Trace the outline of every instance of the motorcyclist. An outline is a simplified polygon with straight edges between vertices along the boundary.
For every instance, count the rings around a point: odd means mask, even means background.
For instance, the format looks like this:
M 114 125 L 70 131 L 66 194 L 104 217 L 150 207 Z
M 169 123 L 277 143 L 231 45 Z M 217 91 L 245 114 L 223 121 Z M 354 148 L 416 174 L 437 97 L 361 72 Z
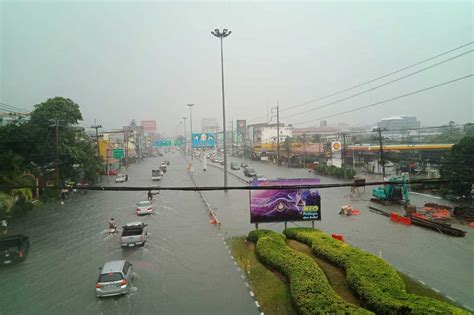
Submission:
M 113 218 L 111 218 L 109 222 L 109 228 L 111 231 L 112 229 L 114 233 L 115 232 L 117 228 L 117 223 L 115 219 Z

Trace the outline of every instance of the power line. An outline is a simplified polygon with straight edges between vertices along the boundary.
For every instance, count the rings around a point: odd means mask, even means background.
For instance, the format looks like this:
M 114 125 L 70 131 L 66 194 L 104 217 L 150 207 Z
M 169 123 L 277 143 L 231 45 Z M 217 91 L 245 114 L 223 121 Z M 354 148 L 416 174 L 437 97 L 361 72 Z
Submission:
M 426 59 L 415 63 L 397 70 L 389 73 L 364 82 L 345 89 L 307 102 L 289 107 L 281 110 L 282 112 L 293 108 L 306 105 L 315 102 L 340 94 L 359 87 L 376 81 L 384 78 L 389 76 L 403 71 L 434 59 L 473 44 L 474 42 L 470 42 L 452 49 Z M 265 115 L 248 120 L 251 122 L 267 116 Z
M 385 83 L 371 88 L 360 92 L 355 94 L 350 95 L 341 99 L 310 109 L 284 117 L 282 118 L 286 119 L 304 114 L 310 112 L 336 104 L 341 102 L 361 95 L 391 84 L 402 80 L 422 72 L 438 66 L 447 62 L 451 61 L 474 51 L 474 50 L 470 50 L 463 53 L 429 66 L 408 74 L 401 77 Z M 303 106 L 302 104 L 297 106 Z
M 355 185 L 353 181 L 348 183 L 334 184 L 318 184 L 296 185 L 282 185 L 260 186 L 254 186 L 250 185 L 244 186 L 193 186 L 173 187 L 154 187 L 159 190 L 176 191 L 209 191 L 236 190 L 276 190 L 311 189 L 323 189 L 345 187 L 351 187 Z M 474 181 L 474 177 L 451 177 L 453 178 L 439 179 L 427 179 L 409 180 L 405 182 L 408 184 L 419 184 L 423 183 L 430 184 L 438 184 L 454 182 L 461 183 Z M 108 186 L 104 186 L 86 187 L 76 186 L 75 189 L 82 190 L 111 191 L 146 191 L 150 190 L 150 186 L 140 187 Z M 26 185 L 0 185 L 0 190 L 7 190 L 25 188 L 36 188 L 36 186 Z M 382 185 L 388 183 L 385 181 L 378 181 L 374 182 L 367 182 L 364 184 L 355 186 L 369 186 Z M 59 189 L 70 188 L 65 186 L 40 186 L 40 188 L 55 189 Z M 389 182 L 394 185 L 401 185 L 406 184 L 402 181 Z
M 18 112 L 29 113 L 29 111 L 21 108 L 4 103 L 0 102 L 0 107 L 4 107 L 3 108 L 12 110 Z
M 395 100 L 399 99 L 416 94 L 429 90 L 442 86 L 446 85 L 465 79 L 472 77 L 474 74 L 471 74 L 461 77 L 448 81 L 435 85 L 422 89 L 412 92 L 395 97 L 385 100 L 374 103 L 364 106 L 360 107 L 350 110 L 331 115 L 326 116 L 316 119 L 309 120 L 303 122 L 293 123 L 293 125 L 298 125 L 321 120 L 341 115 L 357 111 L 363 109 L 375 106 Z

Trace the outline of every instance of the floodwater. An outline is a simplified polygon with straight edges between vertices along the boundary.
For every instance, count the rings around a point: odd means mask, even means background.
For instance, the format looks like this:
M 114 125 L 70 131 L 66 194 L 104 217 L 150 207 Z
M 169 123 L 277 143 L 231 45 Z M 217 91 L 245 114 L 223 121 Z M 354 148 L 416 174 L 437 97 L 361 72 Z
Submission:
M 0 268 L 0 314 L 206 314 L 258 314 L 259 312 L 230 256 L 226 247 L 214 226 L 210 225 L 206 209 L 196 192 L 163 191 L 154 202 L 156 214 L 138 218 L 134 211 L 136 202 L 147 199 L 147 192 L 90 192 L 85 194 L 78 193 L 62 205 L 58 202 L 48 204 L 18 222 L 10 225 L 10 229 L 30 236 L 31 244 L 30 254 L 24 263 Z M 129 295 L 99 299 L 95 297 L 95 285 L 100 267 L 105 261 L 127 258 L 134 266 L 133 287 Z M 121 249 L 118 236 L 109 236 L 107 232 L 108 222 L 111 217 L 117 218 L 120 226 L 126 223 L 141 220 L 149 225 L 149 239 L 145 247 Z M 171 164 L 159 185 L 176 186 L 192 186 L 182 155 L 171 154 L 160 159 L 170 160 Z M 128 169 L 129 183 L 116 184 L 110 178 L 110 186 L 145 186 L 153 184 L 150 171 L 162 161 L 151 158 Z
M 362 193 L 361 197 L 353 198 L 349 197 L 350 187 L 321 189 L 322 220 L 315 223 L 315 227 L 328 233 L 342 234 L 347 243 L 365 250 L 385 259 L 397 269 L 412 276 L 423 283 L 474 311 L 474 229 L 464 226 L 456 226 L 467 231 L 467 235 L 463 238 L 453 237 L 415 226 L 408 226 L 391 222 L 388 217 L 370 212 L 368 208 L 372 187 L 361 188 Z M 210 203 L 217 208 L 216 212 L 222 224 L 222 230 L 228 237 L 245 234 L 255 227 L 250 224 L 249 205 L 249 193 L 245 191 L 230 191 L 226 194 L 222 192 L 204 192 Z M 264 174 L 267 178 L 300 178 L 317 176 L 304 170 L 277 166 L 267 162 L 253 161 L 230 157 L 228 162 L 247 162 L 260 174 Z M 199 185 L 216 185 L 223 184 L 223 170 L 215 168 L 216 164 L 208 161 L 207 171 L 203 173 L 201 161 L 194 159 L 194 177 Z M 416 194 L 410 194 L 411 203 L 420 206 L 426 202 L 449 203 Z M 348 204 L 361 211 L 361 215 L 348 217 L 339 215 L 340 206 Z M 259 224 L 262 229 L 272 229 L 281 232 L 284 228 L 284 223 Z M 321 184 L 341 183 L 345 181 L 317 175 L 321 180 Z M 298 226 L 312 226 L 307 222 L 289 222 L 287 227 Z M 228 176 L 229 185 L 243 185 L 232 175 Z M 242 170 L 238 171 L 229 168 L 229 172 L 244 177 Z

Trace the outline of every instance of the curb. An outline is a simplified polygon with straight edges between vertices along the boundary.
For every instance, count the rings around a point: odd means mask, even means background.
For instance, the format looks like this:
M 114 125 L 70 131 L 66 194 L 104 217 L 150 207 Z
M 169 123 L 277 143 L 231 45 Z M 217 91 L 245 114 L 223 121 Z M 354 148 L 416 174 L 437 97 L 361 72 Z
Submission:
M 264 315 L 260 305 L 254 293 L 251 289 L 249 284 L 243 271 L 238 265 L 224 237 L 219 230 L 219 234 L 235 266 L 237 271 L 241 274 L 240 276 L 248 290 L 249 290 L 249 294 L 252 298 L 257 308 L 260 313 L 260 315 Z M 218 229 L 220 229 L 221 223 L 218 219 L 214 210 L 211 206 L 207 199 L 204 195 L 202 191 L 198 191 L 209 213 L 210 218 L 212 218 L 217 224 Z M 195 186 L 197 186 L 195 181 L 193 177 L 188 170 L 188 175 L 190 176 L 191 180 Z M 229 172 L 228 173 L 233 175 L 242 181 L 246 181 L 244 182 L 247 183 L 247 181 L 243 180 L 236 175 Z M 208 165 L 218 169 L 224 170 L 221 168 L 217 167 L 213 165 Z M 185 161 L 189 163 L 184 156 Z M 199 160 L 201 159 L 195 158 Z

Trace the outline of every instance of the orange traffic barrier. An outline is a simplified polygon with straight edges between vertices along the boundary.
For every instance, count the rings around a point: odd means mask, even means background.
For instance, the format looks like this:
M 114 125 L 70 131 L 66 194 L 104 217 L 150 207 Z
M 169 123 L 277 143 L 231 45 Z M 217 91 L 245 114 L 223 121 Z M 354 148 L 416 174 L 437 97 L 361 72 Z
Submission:
M 333 238 L 340 241 L 345 242 L 344 240 L 344 236 L 340 234 L 332 234 L 332 238 Z
M 400 218 L 399 214 L 394 212 L 391 212 L 390 215 L 390 220 L 394 222 L 399 222 Z
M 411 225 L 412 223 L 411 219 L 407 217 L 399 217 L 399 222 L 406 225 Z

